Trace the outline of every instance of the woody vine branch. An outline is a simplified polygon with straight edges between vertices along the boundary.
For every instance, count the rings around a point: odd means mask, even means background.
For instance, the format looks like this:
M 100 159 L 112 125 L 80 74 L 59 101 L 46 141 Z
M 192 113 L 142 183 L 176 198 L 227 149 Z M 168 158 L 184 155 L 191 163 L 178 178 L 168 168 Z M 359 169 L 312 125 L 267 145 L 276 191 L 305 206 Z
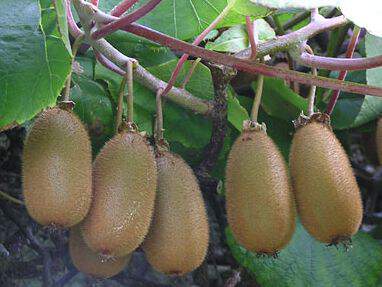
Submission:
M 312 85 L 337 90 L 382 97 L 382 88 L 322 77 L 270 66 L 250 59 L 251 50 L 247 49 L 235 55 L 229 55 L 207 50 L 203 48 L 177 39 L 161 33 L 150 28 L 131 22 L 131 14 L 135 13 L 134 21 L 138 20 L 137 11 L 119 18 L 103 12 L 93 5 L 83 0 L 73 0 L 74 4 L 85 32 L 83 32 L 79 29 L 71 18 L 71 13 L 67 13 L 70 32 L 75 37 L 85 33 L 85 38 L 98 55 L 97 59 L 104 65 L 115 72 L 123 75 L 127 63 L 133 60 L 120 52 L 109 44 L 105 39 L 98 39 L 100 35 L 105 36 L 110 34 L 119 29 L 140 36 L 176 51 L 191 55 L 212 62 L 223 65 L 242 71 L 254 74 L 260 74 L 271 77 L 276 77 L 308 85 Z M 348 24 L 347 20 L 342 16 L 327 19 L 318 15 L 308 25 L 296 31 L 258 45 L 256 57 L 260 58 L 278 51 L 288 51 L 301 63 L 307 66 L 336 70 L 356 70 L 382 66 L 382 56 L 358 59 L 342 59 L 313 56 L 301 51 L 302 47 L 308 39 L 321 32 Z M 213 102 L 199 99 L 184 89 L 173 87 L 165 97 L 185 108 L 189 109 L 197 113 L 209 116 L 213 108 Z M 166 88 L 167 83 L 154 76 L 136 62 L 134 76 L 136 80 L 153 91 Z M 142 13 L 143 17 L 161 1 L 150 1 L 145 7 L 151 3 L 150 9 L 144 9 Z M 70 0 L 66 0 L 69 6 Z M 92 26 L 95 21 L 96 26 Z

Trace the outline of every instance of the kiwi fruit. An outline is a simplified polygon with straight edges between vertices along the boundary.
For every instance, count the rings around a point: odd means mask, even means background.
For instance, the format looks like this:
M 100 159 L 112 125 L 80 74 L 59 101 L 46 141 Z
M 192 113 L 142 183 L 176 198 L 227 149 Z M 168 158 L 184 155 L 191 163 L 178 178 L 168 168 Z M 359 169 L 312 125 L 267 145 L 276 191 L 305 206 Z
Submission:
M 293 186 L 298 210 L 302 223 L 307 231 L 317 240 L 329 244 L 346 243 L 359 229 L 362 219 L 362 203 L 359 189 L 347 155 L 343 148 L 328 124 L 314 119 L 298 128 L 293 138 L 290 155 L 290 166 Z
M 247 249 L 260 255 L 274 256 L 284 247 L 288 244 L 295 230 L 295 220 L 296 214 L 293 194 L 285 160 L 272 140 L 262 129 L 245 129 L 234 143 L 229 154 L 226 170 L 226 199 L 227 219 L 236 241 Z
M 191 169 L 183 159 L 176 155 L 168 151 L 161 151 L 157 157 L 158 181 L 157 195 L 153 219 L 149 232 L 142 246 L 143 249 L 149 262 L 156 270 L 169 275 L 181 275 L 190 272 L 199 266 L 203 262 L 208 248 L 209 236 L 209 229 L 205 206 L 197 180 Z
M 157 182 L 157 173 L 154 154 L 145 137 L 134 131 L 123 131 L 107 142 L 95 159 L 93 167 L 93 201 L 88 215 L 84 221 L 82 230 L 85 241 L 93 251 L 111 257 L 119 257 L 127 255 L 136 249 L 142 242 L 148 231 L 152 216 L 154 205 Z
M 72 112 L 55 107 L 42 112 L 35 121 L 26 139 L 23 154 L 23 193 L 27 210 L 31 217 L 39 223 L 46 226 L 69 227 L 76 225 L 85 217 L 91 204 L 92 188 L 92 165 L 91 144 L 86 130 L 81 122 Z
M 380 164 L 382 164 L 382 118 L 381 118 L 377 121 L 376 134 L 376 144 L 378 159 Z
M 83 239 L 81 232 L 80 226 L 76 226 L 71 228 L 69 236 L 69 253 L 71 258 L 74 265 L 79 271 L 92 276 L 99 278 L 108 278 L 113 276 L 121 272 L 126 266 L 130 259 L 130 255 L 123 257 L 119 258 L 115 258 L 107 260 L 98 254 L 94 252 L 88 247 Z

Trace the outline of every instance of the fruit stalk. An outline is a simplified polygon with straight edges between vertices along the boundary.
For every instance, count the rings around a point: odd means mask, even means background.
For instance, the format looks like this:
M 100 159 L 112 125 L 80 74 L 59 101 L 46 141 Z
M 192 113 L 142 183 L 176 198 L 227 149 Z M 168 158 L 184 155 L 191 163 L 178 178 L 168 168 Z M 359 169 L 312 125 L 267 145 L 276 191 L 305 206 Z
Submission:
M 71 67 L 72 67 L 77 53 L 79 48 L 81 45 L 84 39 L 84 34 L 80 34 L 75 40 L 72 47 L 72 56 Z M 71 71 L 70 71 L 66 81 L 64 93 L 63 97 L 63 101 L 67 102 L 68 101 L 70 100 L 70 90 L 72 74 L 72 69 L 74 68 L 71 68 Z
M 133 62 L 131 61 L 130 60 L 127 64 L 127 83 L 128 87 L 127 102 L 127 109 L 128 107 L 127 116 L 127 123 L 129 124 L 133 123 L 134 106 L 133 89 Z
M 256 90 L 254 101 L 251 112 L 251 117 L 250 117 L 252 122 L 255 123 L 257 122 L 258 118 L 259 106 L 260 108 L 262 94 L 263 90 L 264 77 L 261 73 L 260 75 L 259 73 L 258 78 Z
M 316 86 L 312 85 L 310 88 L 308 96 L 308 100 L 307 115 L 308 116 L 310 117 L 314 112 L 314 106 L 316 90 Z M 312 49 L 309 45 L 306 45 L 305 49 L 306 47 L 307 52 L 313 55 L 314 55 L 314 53 Z M 317 68 L 312 68 L 312 74 L 316 76 L 317 76 Z
M 123 100 L 125 92 L 125 88 L 127 80 L 127 78 L 125 75 L 122 79 L 120 86 L 118 100 L 117 110 L 115 126 L 115 133 L 118 133 L 120 125 L 122 121 L 123 107 Z
M 158 90 L 156 94 L 156 129 L 155 134 L 156 138 L 155 139 L 157 143 L 160 143 L 163 139 L 163 121 L 162 102 L 161 98 L 162 91 L 160 90 Z

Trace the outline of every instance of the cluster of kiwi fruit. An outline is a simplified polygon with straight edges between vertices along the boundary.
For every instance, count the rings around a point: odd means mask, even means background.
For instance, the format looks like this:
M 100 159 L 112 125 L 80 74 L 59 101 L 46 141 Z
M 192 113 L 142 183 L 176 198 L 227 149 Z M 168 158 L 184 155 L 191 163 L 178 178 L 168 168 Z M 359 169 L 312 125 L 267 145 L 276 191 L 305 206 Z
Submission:
M 70 228 L 69 251 L 74 264 L 80 271 L 98 277 L 110 277 L 123 270 L 130 258 L 130 254 L 140 246 L 144 250 L 148 260 L 154 268 L 166 274 L 180 275 L 192 271 L 202 263 L 208 249 L 209 229 L 205 206 L 197 180 L 191 169 L 181 157 L 169 151 L 168 145 L 163 139 L 157 140 L 153 149 L 145 136 L 138 132 L 136 126 L 130 122 L 125 123 L 116 135 L 106 143 L 92 163 L 91 146 L 86 129 L 67 104 L 44 110 L 35 121 L 26 139 L 23 157 L 23 180 L 25 203 L 29 214 L 40 224 L 57 228 Z M 359 190 L 346 153 L 331 129 L 329 115 L 316 113 L 309 117 L 301 116 L 297 122 L 289 159 L 290 173 L 283 157 L 275 144 L 267 134 L 265 127 L 252 120 L 244 122 L 243 132 L 233 145 L 229 155 L 226 170 L 226 200 L 227 218 L 236 240 L 247 249 L 261 255 L 274 256 L 290 242 L 294 232 L 297 213 L 307 231 L 316 239 L 327 244 L 347 243 L 357 231 L 362 221 L 362 203 Z M 376 135 L 382 140 L 382 127 Z
M 243 132 L 234 144 L 230 152 L 226 170 L 226 185 L 227 217 L 235 239 L 247 249 L 261 255 L 276 256 L 280 250 L 288 244 L 294 232 L 297 212 L 303 225 L 312 237 L 321 242 L 331 245 L 343 244 L 348 247 L 351 238 L 359 229 L 362 219 L 362 203 L 359 189 L 348 158 L 343 148 L 331 129 L 329 116 L 322 113 L 316 113 L 308 117 L 303 115 L 294 123 L 297 130 L 293 138 L 289 159 L 290 171 L 290 178 L 285 161 L 273 141 L 267 135 L 264 127 L 248 120 L 244 125 Z
M 157 143 L 153 149 L 145 136 L 138 132 L 135 125 L 131 123 L 125 124 L 115 136 L 106 143 L 92 163 L 91 146 L 87 132 L 82 123 L 66 104 L 42 112 L 35 121 L 25 141 L 23 159 L 23 191 L 27 210 L 33 219 L 42 225 L 57 228 L 70 228 L 69 241 L 69 250 L 73 263 L 80 271 L 96 277 L 107 278 L 113 276 L 123 270 L 129 260 L 131 253 L 140 246 L 144 250 L 148 260 L 155 269 L 164 273 L 180 275 L 192 271 L 202 263 L 207 252 L 209 239 L 209 229 L 205 206 L 197 180 L 191 169 L 183 159 L 169 151 L 167 144 Z

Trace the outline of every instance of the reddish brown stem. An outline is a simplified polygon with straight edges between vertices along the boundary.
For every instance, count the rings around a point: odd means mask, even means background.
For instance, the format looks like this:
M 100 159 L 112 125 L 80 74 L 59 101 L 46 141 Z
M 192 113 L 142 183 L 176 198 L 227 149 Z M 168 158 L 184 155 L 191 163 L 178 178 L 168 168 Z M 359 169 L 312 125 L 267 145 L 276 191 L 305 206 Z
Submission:
M 96 40 L 104 37 L 118 30 L 127 25 L 136 21 L 144 16 L 155 8 L 161 1 L 162 0 L 151 0 L 146 4 L 138 9 L 127 15 L 102 27 L 93 33 L 92 36 L 93 40 Z
M 69 30 L 74 38 L 76 38 L 83 34 L 83 33 L 79 27 L 77 25 L 73 17 L 71 9 L 70 0 L 66 0 L 66 9 L 67 21 L 69 28 Z
M 294 81 L 308 85 L 315 85 L 321 87 L 341 90 L 354 93 L 374 95 L 382 97 L 382 88 L 355 83 L 340 81 L 333 79 L 318 76 L 314 76 L 299 72 L 275 67 L 271 67 L 261 63 L 257 63 L 249 60 L 237 58 L 227 54 L 223 54 L 208 50 L 171 37 L 149 28 L 138 24 L 132 24 L 122 29 L 126 31 L 145 38 L 177 51 L 179 51 L 213 62 L 235 68 L 235 69 L 254 74 L 259 73 L 271 77 L 278 77 L 290 81 Z
M 192 76 L 193 72 L 194 72 L 201 59 L 202 58 L 197 58 L 193 63 L 191 67 L 183 81 L 182 86 L 181 84 L 180 88 L 184 89 L 187 84 L 190 80 Z
M 206 29 L 191 43 L 194 45 L 199 45 L 202 40 L 207 36 L 207 34 L 211 32 L 216 26 L 228 13 L 232 7 L 232 5 L 227 5 L 223 10 Z M 185 53 L 180 59 L 177 64 L 177 65 L 172 74 L 170 80 L 169 78 L 168 84 L 162 93 L 162 96 L 165 96 L 171 89 L 174 85 L 177 77 L 182 67 L 187 60 L 189 56 L 189 54 Z
M 355 27 L 353 31 L 353 33 L 346 52 L 346 58 L 352 58 L 356 47 L 357 45 L 360 33 L 360 29 L 359 27 Z M 338 99 L 340 94 L 340 90 L 334 90 L 331 97 L 327 107 L 326 114 L 331 115 L 333 111 Z M 339 80 L 343 81 L 346 77 L 347 73 L 346 69 L 345 71 L 341 71 L 339 74 L 338 80 Z
M 97 51 L 94 51 L 95 55 L 96 58 L 98 62 L 108 69 L 122 76 L 125 76 L 126 72 L 112 62 L 103 55 Z
M 111 15 L 114 16 L 118 17 L 122 15 L 123 14 L 136 3 L 139 1 L 137 0 L 123 0 L 122 2 L 113 8 L 110 12 Z
M 250 59 L 256 59 L 257 53 L 257 40 L 255 34 L 255 21 L 252 22 L 250 16 L 246 16 L 246 23 L 249 40 L 251 48 L 251 54 Z
M 309 55 L 308 53 L 302 53 L 298 60 L 299 63 L 306 66 L 313 67 L 330 70 L 340 71 L 345 70 L 349 71 L 358 70 L 364 70 L 378 67 L 382 66 L 382 55 L 373 57 L 365 58 L 357 58 L 351 59 L 316 56 Z

